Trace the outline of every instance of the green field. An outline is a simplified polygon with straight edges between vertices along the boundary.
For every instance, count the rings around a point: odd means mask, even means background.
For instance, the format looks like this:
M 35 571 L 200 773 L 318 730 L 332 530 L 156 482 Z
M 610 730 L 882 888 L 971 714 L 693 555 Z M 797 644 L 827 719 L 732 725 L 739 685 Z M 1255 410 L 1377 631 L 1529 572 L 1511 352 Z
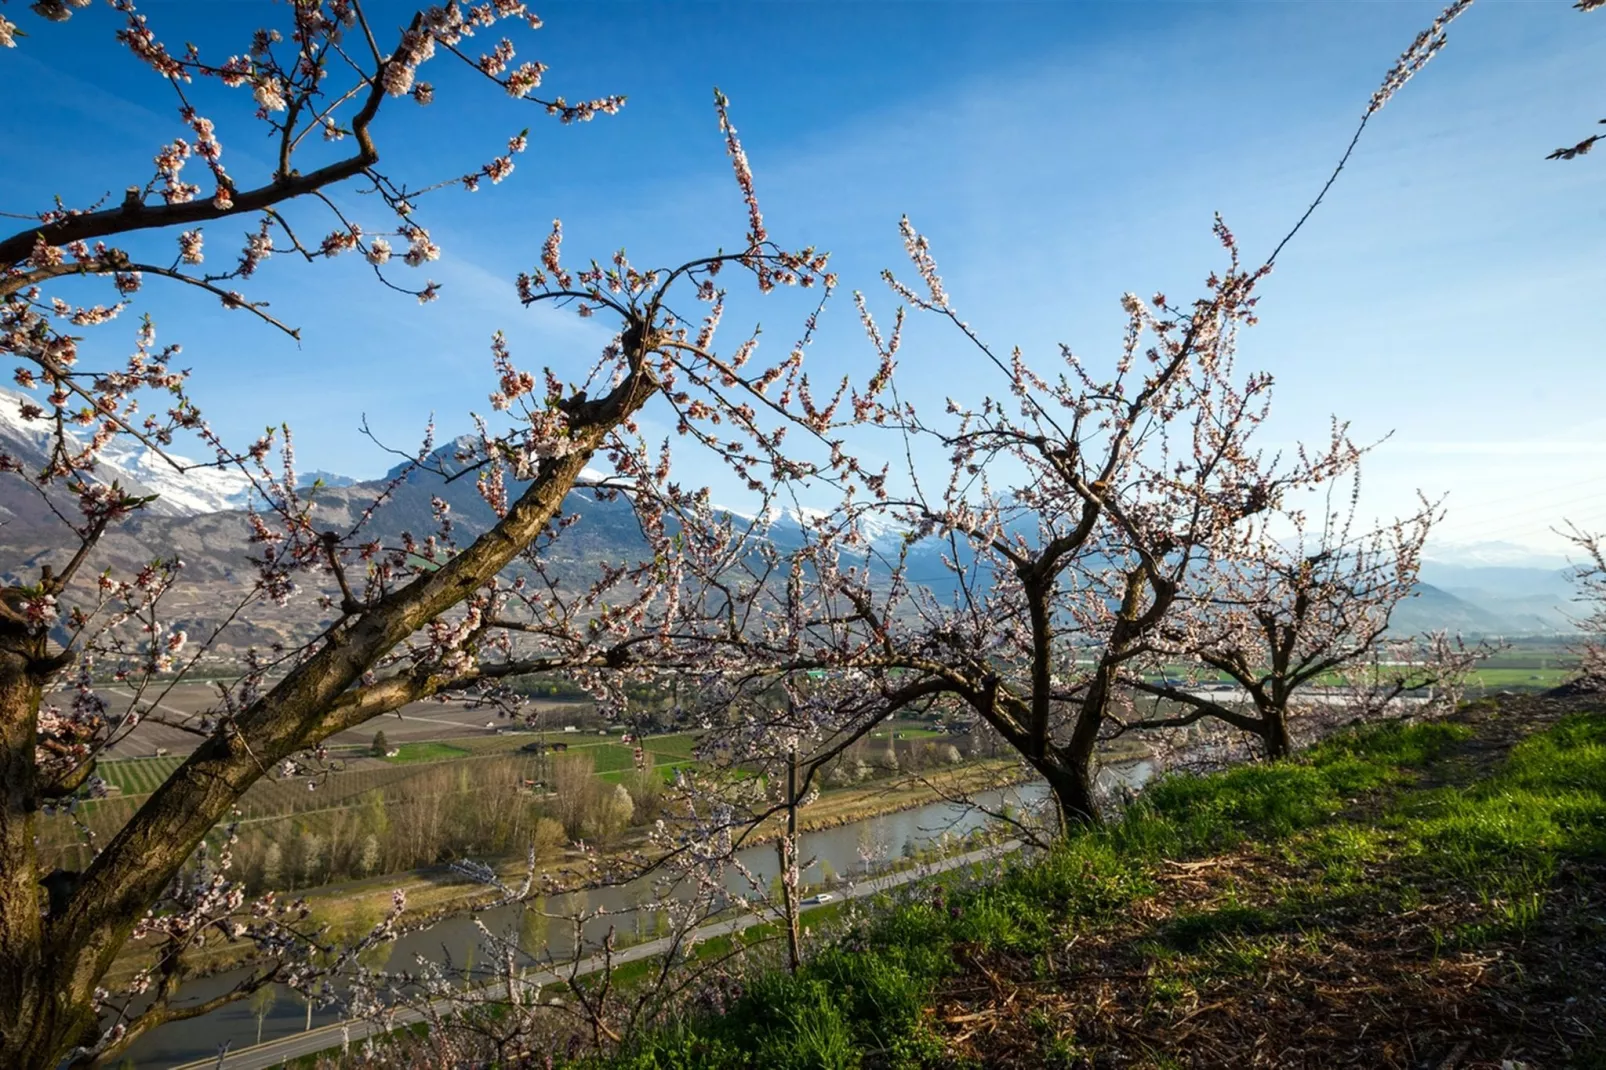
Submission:
M 643 745 L 649 752 L 679 760 L 690 760 L 700 735 L 693 733 L 678 733 L 680 734 L 646 737 L 643 741 Z
M 454 737 L 440 741 L 476 755 L 515 751 L 529 742 L 546 737 L 536 733 L 509 733 L 505 735 L 483 735 L 471 737 Z
M 1468 677 L 1467 686 L 1474 689 L 1488 688 L 1546 689 L 1557 686 L 1571 678 L 1577 659 L 1560 646 L 1546 645 L 1542 646 L 1520 646 L 1500 652 L 1484 660 Z M 1165 667 L 1163 676 L 1159 673 L 1150 674 L 1147 679 L 1157 683 L 1167 676 L 1173 681 L 1187 679 L 1190 668 L 1195 672 L 1193 679 L 1200 683 L 1233 683 L 1227 676 L 1212 670 L 1178 664 Z M 1317 686 L 1338 686 L 1345 682 L 1339 674 L 1326 674 L 1313 682 Z
M 656 760 L 653 765 L 653 769 L 664 777 L 667 782 L 673 779 L 673 771 L 679 768 L 692 766 L 696 763 L 689 760 L 664 762 Z M 613 784 L 620 784 L 635 770 L 631 768 L 614 770 L 597 774 L 598 778 L 605 782 Z
M 154 791 L 184 761 L 180 756 L 110 760 L 98 763 L 97 772 L 110 784 L 116 785 L 124 795 L 143 795 Z
M 1572 669 L 1556 668 L 1480 668 L 1473 673 L 1469 682 L 1474 686 L 1487 687 L 1517 687 L 1548 688 L 1557 686 L 1566 681 L 1572 674 Z
M 633 747 L 607 741 L 585 746 L 571 746 L 569 753 L 583 752 L 591 757 L 594 763 L 594 771 L 600 774 L 634 768 Z
M 465 757 L 471 753 L 464 748 L 440 741 L 403 743 L 396 749 L 398 753 L 393 757 L 386 757 L 385 760 L 393 763 L 426 762 Z

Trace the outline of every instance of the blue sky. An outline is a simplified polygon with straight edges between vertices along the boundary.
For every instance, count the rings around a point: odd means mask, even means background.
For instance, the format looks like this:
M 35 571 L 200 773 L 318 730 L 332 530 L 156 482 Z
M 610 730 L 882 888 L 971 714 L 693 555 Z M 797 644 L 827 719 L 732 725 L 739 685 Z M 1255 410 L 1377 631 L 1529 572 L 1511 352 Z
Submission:
M 621 115 L 567 128 L 430 66 L 438 101 L 424 111 L 404 100 L 379 132 L 387 171 L 420 180 L 462 173 L 528 123 L 532 144 L 507 182 L 471 196 L 447 191 L 422 206 L 445 255 L 426 270 L 446 291 L 428 308 L 365 283 L 358 264 L 269 262 L 253 291 L 304 332 L 300 346 L 208 301 L 151 285 L 142 299 L 166 338 L 184 341 L 197 395 L 216 427 L 238 442 L 283 419 L 296 429 L 301 465 L 372 477 L 391 461 L 355 430 L 362 412 L 386 441 L 409 448 L 433 410 L 444 432 L 465 430 L 493 387 L 486 342 L 503 327 L 521 364 L 579 374 L 602 339 L 599 327 L 517 306 L 510 278 L 534 261 L 551 218 L 562 216 L 570 258 L 628 248 L 639 264 L 668 263 L 739 243 L 745 225 L 709 105 L 714 84 L 730 95 L 773 236 L 829 249 L 845 289 L 863 288 L 884 318 L 894 307 L 876 272 L 903 263 L 896 222 L 904 212 L 931 238 L 954 302 L 989 340 L 1052 371 L 1061 340 L 1097 369 L 1117 353 L 1121 292 L 1191 294 L 1216 261 L 1209 221 L 1220 210 L 1250 257 L 1264 256 L 1320 186 L 1382 74 L 1440 3 L 665 3 L 537 5 L 548 26 L 526 41 L 551 68 L 545 88 L 572 98 L 622 91 L 631 98 Z M 1278 384 L 1267 444 L 1320 439 L 1335 412 L 1364 441 L 1394 433 L 1366 465 L 1362 512 L 1383 517 L 1412 509 L 1415 489 L 1450 495 L 1441 542 L 1507 541 L 1554 550 L 1561 519 L 1606 528 L 1606 367 L 1600 358 L 1606 331 L 1606 158 L 1547 163 L 1546 152 L 1584 136 L 1606 111 L 1598 60 L 1606 14 L 1581 15 L 1564 2 L 1478 2 L 1452 29 L 1449 47 L 1376 118 L 1344 176 L 1263 289 L 1263 323 L 1244 336 L 1239 367 L 1270 369 Z M 146 176 L 155 146 L 183 131 L 168 95 L 110 42 L 111 14 L 99 6 L 60 28 L 11 12 L 34 35 L 0 57 L 0 95 L 32 105 L 0 111 L 0 211 L 35 210 L 53 192 L 79 204 Z M 899 374 L 905 396 L 925 405 L 1002 390 L 952 334 L 929 322 L 911 334 Z M 253 24 L 283 17 L 276 4 L 146 2 L 157 33 L 235 52 Z M 846 299 L 837 301 L 808 360 L 820 379 L 866 375 L 872 358 Z M 735 303 L 726 330 L 762 319 L 770 346 L 791 343 L 807 305 L 786 297 Z M 231 172 L 260 175 L 266 143 L 238 116 L 238 96 L 215 111 Z M 684 448 L 678 475 L 738 504 L 729 477 Z M 244 222 L 209 226 L 209 248 L 218 255 Z M 103 327 L 96 342 L 117 357 L 127 336 Z M 402 5 L 383 4 L 377 22 L 401 21 Z

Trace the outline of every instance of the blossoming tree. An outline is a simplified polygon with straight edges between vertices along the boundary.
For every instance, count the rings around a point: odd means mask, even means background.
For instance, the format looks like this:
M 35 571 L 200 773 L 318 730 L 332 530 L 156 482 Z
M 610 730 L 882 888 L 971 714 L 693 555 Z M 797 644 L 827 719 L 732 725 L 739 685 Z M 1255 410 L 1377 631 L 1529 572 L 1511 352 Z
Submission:
M 1575 651 L 1579 658 L 1578 675 L 1568 686 L 1579 690 L 1594 691 L 1606 690 L 1606 538 L 1570 525 L 1566 535 L 1585 555 L 1584 560 L 1574 567 L 1574 582 L 1577 592 L 1576 599 L 1588 607 L 1587 615 L 1577 621 L 1580 634 L 1575 643 Z
M 212 60 L 191 46 L 172 50 L 130 0 L 115 0 L 118 41 L 170 91 L 186 134 L 157 149 L 152 175 L 132 177 L 118 204 L 50 208 L 0 242 L 0 345 L 32 399 L 21 414 L 49 432 L 49 461 L 40 468 L 0 454 L 6 496 L 32 494 L 61 522 L 59 551 L 0 595 L 0 1065 L 23 1068 L 105 1063 L 140 1033 L 283 981 L 311 996 L 322 961 L 348 962 L 388 932 L 388 922 L 355 947 L 332 948 L 302 924 L 305 911 L 270 897 L 249 904 L 228 874 L 232 836 L 218 833 L 241 795 L 261 777 L 316 774 L 326 737 L 420 698 L 548 668 L 589 672 L 682 655 L 675 642 L 725 612 L 711 597 L 680 597 L 686 575 L 716 575 L 736 535 L 711 519 L 705 498 L 670 481 L 668 449 L 648 451 L 635 419 L 648 406 L 761 488 L 831 468 L 787 459 L 775 422 L 824 434 L 833 406 L 814 406 L 800 364 L 808 336 L 771 366 L 756 361 L 756 336 L 725 354 L 714 343 L 724 298 L 713 279 L 725 266 L 753 277 L 760 291 L 830 282 L 822 254 L 785 251 L 768 238 L 741 147 L 718 99 L 718 115 L 748 212 L 748 234 L 734 248 L 661 270 L 636 269 L 623 254 L 571 270 L 560 261 L 561 229 L 555 224 L 535 267 L 516 281 L 520 299 L 612 319 L 618 330 L 576 387 L 520 369 L 500 336 L 492 344 L 498 385 L 490 400 L 512 429 L 482 432 L 460 458 L 497 518 L 488 531 L 460 544 L 444 501 L 436 500 L 436 531 L 387 544 L 367 529 L 394 483 L 350 526 L 330 527 L 297 483 L 283 433 L 233 451 L 214 434 L 149 319 L 137 328 L 134 353 L 121 368 L 90 370 L 79 359 L 100 346 L 73 332 L 117 319 L 152 277 L 214 295 L 225 307 L 297 333 L 241 288 L 270 254 L 311 262 L 352 252 L 365 258 L 383 284 L 428 302 L 439 290 L 390 273 L 397 260 L 418 268 L 440 255 L 417 208 L 425 194 L 448 185 L 471 190 L 506 179 L 529 134 L 514 134 L 492 158 L 443 183 L 416 185 L 383 170 L 375 119 L 404 96 L 428 105 L 435 91 L 420 75 L 429 63 L 464 62 L 495 91 L 567 123 L 618 110 L 621 97 L 578 102 L 536 96 L 545 65 L 518 59 L 513 38 L 540 25 L 516 0 L 421 9 L 388 38 L 359 0 L 294 0 L 282 28 L 257 30 L 242 55 Z M 154 710 L 140 700 L 154 680 L 186 673 L 204 647 L 168 621 L 163 600 L 184 581 L 181 561 L 158 561 L 132 575 L 92 574 L 101 540 L 150 502 L 97 475 L 96 459 L 112 441 L 136 441 L 161 456 L 187 434 L 251 477 L 257 500 L 249 514 L 255 576 L 236 613 L 262 602 L 314 598 L 324 615 L 314 633 L 271 653 L 253 653 L 209 709 L 171 722 L 196 736 L 196 747 L 80 873 L 42 873 L 34 839 L 40 815 L 103 793 L 95 762 Z M 647 545 L 641 560 L 615 563 L 586 583 L 552 575 L 546 550 L 566 527 L 564 496 L 585 483 L 632 502 Z M 270 174 L 251 179 L 226 167 L 223 135 L 202 110 L 206 93 L 248 92 L 276 151 Z M 238 985 L 203 1003 L 174 1005 L 188 949 L 211 939 L 254 941 L 260 963 Z M 253 227 L 236 260 L 213 269 L 203 225 L 242 215 Z M 157 947 L 129 994 L 107 993 L 100 981 L 131 939 Z M 347 184 L 371 193 L 381 221 L 352 219 L 328 193 Z M 114 293 L 108 304 L 77 304 L 57 292 L 64 280 L 101 280 Z M 109 674 L 137 698 L 117 708 L 96 682 Z M 671 295 L 706 306 L 701 322 L 685 322 L 671 310 Z M 64 22 L 83 2 L 34 4 L 44 18 Z M 581 475 L 595 458 L 613 470 L 601 483 Z M 21 32 L 0 21 L 6 45 Z M 44 701 L 66 687 L 70 704 Z
M 950 400 L 943 416 L 899 402 L 893 366 L 902 359 L 904 310 L 885 330 L 860 297 L 864 326 L 879 355 L 891 402 L 868 396 L 860 415 L 902 437 L 908 465 L 902 492 L 888 492 L 885 476 L 865 483 L 876 495 L 847 505 L 856 525 L 892 521 L 909 531 L 903 550 L 884 559 L 896 578 L 879 590 L 847 569 L 821 569 L 821 616 L 798 655 L 776 660 L 777 672 L 813 668 L 836 674 L 842 705 L 874 721 L 914 707 L 969 711 L 1004 739 L 1052 790 L 1062 829 L 1098 820 L 1096 748 L 1132 702 L 1124 681 L 1165 645 L 1207 562 L 1233 553 L 1248 528 L 1293 491 L 1316 486 L 1350 471 L 1362 453 L 1336 424 L 1328 441 L 1287 464 L 1254 448 L 1255 433 L 1267 415 L 1272 379 L 1262 372 L 1239 377 L 1233 364 L 1239 330 L 1254 323 L 1258 288 L 1282 251 L 1332 186 L 1371 118 L 1445 44 L 1445 27 L 1469 6 L 1457 1 L 1411 43 L 1373 95 L 1337 168 L 1305 214 L 1258 267 L 1243 265 L 1234 236 L 1218 218 L 1214 229 L 1227 261 L 1192 302 L 1125 295 L 1125 340 L 1106 378 L 1064 346 L 1059 376 L 1040 375 L 1020 352 L 997 352 L 958 314 L 925 238 L 905 218 L 902 237 L 917 280 L 885 279 L 906 306 L 948 322 L 981 368 L 994 370 L 1003 390 L 975 405 Z M 942 579 L 914 579 L 911 555 L 940 547 Z M 947 459 L 934 473 L 923 460 L 933 454 Z
M 1306 694 L 1373 655 L 1387 631 L 1394 609 L 1414 592 L 1424 542 L 1438 514 L 1427 502 L 1415 516 L 1360 534 L 1353 531 L 1357 498 L 1352 494 L 1347 513 L 1327 512 L 1318 531 L 1311 533 L 1304 511 L 1288 510 L 1292 539 L 1277 540 L 1263 522 L 1223 555 L 1206 562 L 1195 582 L 1201 594 L 1183 598 L 1176 619 L 1160 629 L 1154 660 L 1144 668 L 1161 670 L 1161 682 L 1142 672 L 1123 673 L 1122 682 L 1130 690 L 1183 707 L 1175 715 L 1139 716 L 1121 725 L 1121 731 L 1187 727 L 1208 716 L 1257 737 L 1265 757 L 1288 757 L 1295 747 L 1291 717 L 1313 712 Z M 1346 717 L 1377 715 L 1382 709 L 1357 709 L 1351 700 L 1364 693 L 1384 707 L 1404 692 L 1428 687 L 1456 673 L 1459 663 L 1419 662 L 1409 657 L 1392 675 L 1390 693 L 1373 696 L 1369 690 L 1344 689 L 1342 701 L 1316 700 Z M 1178 662 L 1226 675 L 1249 701 L 1241 705 L 1220 694 L 1201 691 L 1196 681 L 1170 679 Z

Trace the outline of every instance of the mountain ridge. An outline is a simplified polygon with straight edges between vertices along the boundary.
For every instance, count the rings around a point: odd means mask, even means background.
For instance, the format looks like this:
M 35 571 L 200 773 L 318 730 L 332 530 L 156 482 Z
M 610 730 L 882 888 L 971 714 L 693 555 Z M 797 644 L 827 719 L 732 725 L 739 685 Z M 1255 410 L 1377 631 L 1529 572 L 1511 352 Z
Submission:
M 157 494 L 157 499 L 124 525 L 108 533 L 96 551 L 95 567 L 136 568 L 157 557 L 178 554 L 186 563 L 189 577 L 206 585 L 236 586 L 247 581 L 251 573 L 249 531 L 241 512 L 260 498 L 244 473 L 200 465 L 180 473 L 147 448 L 115 445 L 105 450 L 93 476 L 103 482 L 119 481 L 134 494 Z M 1571 569 L 1432 560 L 1424 561 L 1415 594 L 1398 606 L 1392 631 L 1402 634 L 1441 628 L 1469 635 L 1556 635 L 1571 631 Z M 457 457 L 480 445 L 476 436 L 460 436 L 434 450 L 426 467 L 395 466 L 380 480 L 358 480 L 319 470 L 300 476 L 301 493 L 315 503 L 315 522 L 327 530 L 350 531 L 382 488 L 397 481 L 394 491 L 373 515 L 370 531 L 383 542 L 393 542 L 405 531 L 422 538 L 438 526 L 432 501 L 438 497 L 448 504 L 458 539 L 469 540 L 494 524 L 496 517 L 471 478 L 445 479 L 440 472 L 461 473 L 466 467 Z M 630 505 L 577 487 L 566 499 L 565 510 L 579 518 L 549 550 L 555 565 L 589 566 L 642 553 L 646 547 Z M 60 520 L 34 496 L 0 495 L 0 577 L 10 582 L 61 554 Z M 0 388 L 0 451 L 31 467 L 42 467 L 48 459 L 48 430 L 20 418 L 17 407 L 24 396 Z M 825 510 L 778 507 L 762 518 L 735 508 L 715 506 L 715 512 L 755 524 L 754 535 L 783 550 L 801 543 L 805 531 Z M 940 557 L 948 548 L 942 540 L 924 539 L 909 548 L 909 580 L 942 596 L 952 583 Z M 902 548 L 903 534 L 895 523 L 879 523 L 863 530 L 872 547 L 891 558 Z M 70 517 L 77 509 L 65 492 L 54 505 Z M 509 495 L 516 495 L 524 485 L 509 479 Z M 587 478 L 603 478 L 605 473 L 588 468 Z
M 227 463 L 198 461 L 166 449 L 160 455 L 155 449 L 122 436 L 111 441 L 100 453 L 88 478 L 107 486 L 115 482 L 136 496 L 156 498 L 144 508 L 157 516 L 194 517 L 212 513 L 243 510 L 261 498 L 248 474 Z M 48 465 L 52 434 L 48 421 L 23 419 L 22 405 L 36 402 L 26 395 L 0 387 L 0 455 L 8 456 L 27 469 L 40 470 Z M 360 481 L 332 472 L 320 470 L 300 475 L 297 486 L 305 487 L 320 479 L 327 486 L 350 487 Z M 16 519 L 31 523 L 56 520 L 48 509 L 23 512 L 0 502 L 0 519 Z M 69 431 L 69 441 L 81 447 L 83 439 Z

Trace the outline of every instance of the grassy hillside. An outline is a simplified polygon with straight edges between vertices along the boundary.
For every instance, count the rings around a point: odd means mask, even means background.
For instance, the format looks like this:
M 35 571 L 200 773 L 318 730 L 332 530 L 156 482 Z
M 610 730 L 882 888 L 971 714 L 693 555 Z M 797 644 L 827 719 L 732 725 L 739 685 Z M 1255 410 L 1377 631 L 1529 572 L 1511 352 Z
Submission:
M 1365 1067 L 1503 1068 L 1606 1067 L 1606 714 L 1598 704 L 1510 696 L 1468 707 L 1451 722 L 1372 730 L 1331 740 L 1296 761 L 1160 783 L 1119 824 L 980 880 L 928 885 L 818 951 L 797 977 L 774 973 L 731 994 L 722 1015 L 691 1021 L 607 1062 L 614 1068 L 1065 1067 Z

